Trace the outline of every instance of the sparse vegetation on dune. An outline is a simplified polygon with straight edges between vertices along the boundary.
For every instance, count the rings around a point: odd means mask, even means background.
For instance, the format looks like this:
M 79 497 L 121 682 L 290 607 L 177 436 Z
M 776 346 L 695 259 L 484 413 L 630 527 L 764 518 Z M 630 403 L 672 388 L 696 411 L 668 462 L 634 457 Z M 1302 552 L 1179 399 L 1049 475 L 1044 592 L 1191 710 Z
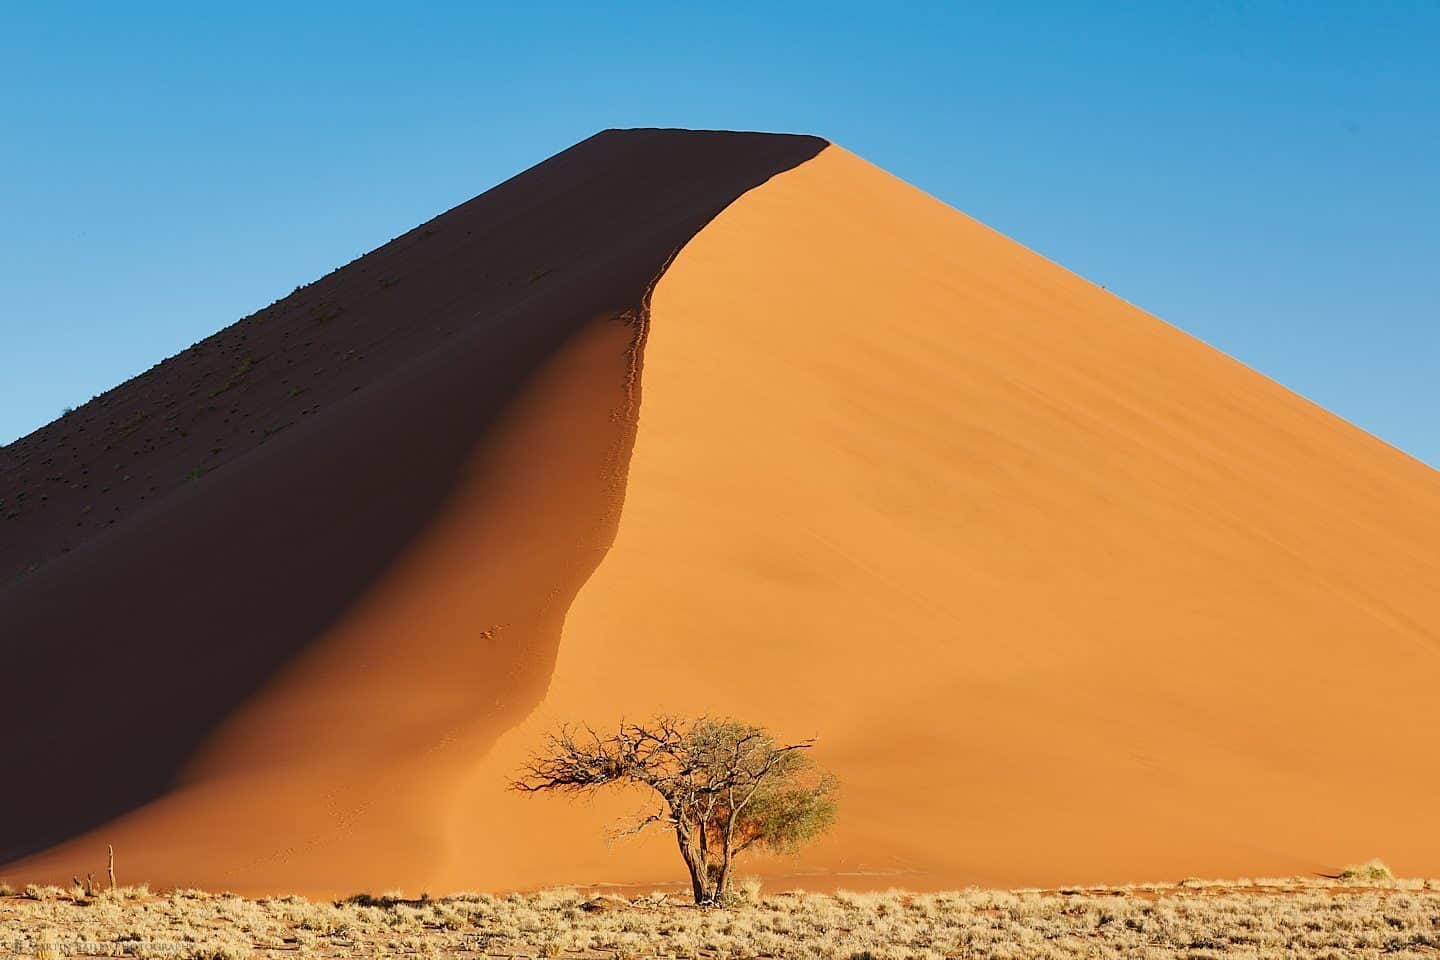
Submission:
M 0 956 L 272 957 L 453 956 L 608 958 L 646 957 L 893 958 L 1245 958 L 1433 957 L 1440 948 L 1440 881 L 1385 879 L 1189 880 L 1186 884 L 1015 891 L 971 890 L 942 893 L 784 893 L 725 908 L 697 908 L 675 894 L 656 893 L 628 898 L 565 890 L 499 897 L 483 893 L 409 899 L 397 891 L 323 904 L 292 896 L 254 900 L 187 889 L 154 895 L 142 887 L 102 891 L 88 898 L 55 886 L 0 900 Z
M 1337 879 L 1344 881 L 1353 881 L 1374 882 L 1392 879 L 1393 875 L 1388 866 L 1378 859 L 1373 859 L 1363 864 L 1350 866 L 1342 871 Z

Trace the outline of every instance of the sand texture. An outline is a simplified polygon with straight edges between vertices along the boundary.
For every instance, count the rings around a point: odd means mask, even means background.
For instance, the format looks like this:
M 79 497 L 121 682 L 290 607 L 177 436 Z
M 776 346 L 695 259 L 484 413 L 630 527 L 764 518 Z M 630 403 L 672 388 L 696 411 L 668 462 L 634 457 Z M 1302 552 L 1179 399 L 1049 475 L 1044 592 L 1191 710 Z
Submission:
M 97 867 L 113 841 L 132 882 L 302 893 L 651 883 L 675 878 L 679 861 L 665 835 L 612 844 L 605 827 L 644 803 L 624 793 L 587 804 L 506 792 L 505 783 L 552 724 L 663 712 L 739 715 L 786 737 L 818 736 L 817 758 L 842 780 L 839 825 L 801 857 L 751 863 L 773 885 L 936 889 L 1322 872 L 1378 855 L 1407 875 L 1440 874 L 1440 841 L 1427 800 L 1439 788 L 1440 474 L 1228 358 L 840 149 L 811 138 L 642 131 L 603 133 L 399 239 L 0 452 L 6 512 L 27 492 L 19 517 L 0 521 L 0 623 L 8 714 L 34 723 L 2 748 L 10 783 L 0 803 L 1 877 L 42 881 Z M 187 478 L 215 446 L 215 470 Z

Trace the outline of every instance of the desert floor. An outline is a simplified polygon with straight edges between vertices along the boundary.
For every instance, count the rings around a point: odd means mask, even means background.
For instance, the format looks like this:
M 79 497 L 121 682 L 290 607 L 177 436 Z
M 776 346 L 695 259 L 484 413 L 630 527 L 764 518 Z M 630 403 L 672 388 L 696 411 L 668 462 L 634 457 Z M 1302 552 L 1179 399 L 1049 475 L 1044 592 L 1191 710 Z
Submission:
M 473 894 L 406 899 L 398 893 L 359 896 L 330 904 L 296 897 L 257 899 L 191 890 L 155 893 L 139 886 L 94 894 L 32 886 L 0 897 L 0 957 L 130 956 L 203 958 L 424 956 L 613 958 L 642 957 L 920 957 L 1052 958 L 1068 957 L 1434 957 L 1440 948 L 1440 880 L 1400 880 L 1363 874 L 1342 879 L 1182 880 L 1175 884 L 1009 891 L 974 889 L 942 893 L 756 893 L 735 908 L 698 909 L 673 893 L 621 896 L 566 889 L 504 896 Z

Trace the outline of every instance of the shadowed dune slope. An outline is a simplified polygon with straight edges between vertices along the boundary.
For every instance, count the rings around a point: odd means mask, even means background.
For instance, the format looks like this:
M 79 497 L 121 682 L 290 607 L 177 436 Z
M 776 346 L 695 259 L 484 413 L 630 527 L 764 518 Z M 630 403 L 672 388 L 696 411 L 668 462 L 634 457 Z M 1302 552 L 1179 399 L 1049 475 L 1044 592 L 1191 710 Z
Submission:
M 210 338 L 0 452 L 0 657 L 5 715 L 34 723 L 1 747 L 0 863 L 46 849 L 5 874 L 64 878 L 99 866 L 105 842 L 114 842 L 128 879 L 258 889 L 417 881 L 446 846 L 428 825 L 456 760 L 448 745 L 476 750 L 531 708 L 547 684 L 564 609 L 609 542 L 619 510 L 638 397 L 637 367 L 649 287 L 677 248 L 738 195 L 824 148 L 810 137 L 649 130 L 602 132 Z
M 791 737 L 820 736 L 817 754 L 842 780 L 841 819 L 832 837 L 798 859 L 761 863 L 777 885 L 953 887 L 1292 873 L 1381 856 L 1408 875 L 1440 873 L 1440 844 L 1429 799 L 1440 789 L 1440 769 L 1429 759 L 1440 736 L 1440 475 L 1195 340 L 833 146 L 815 159 L 744 196 L 690 243 L 657 285 L 645 355 L 644 400 L 617 540 L 568 613 L 555 675 L 540 711 L 496 746 L 469 805 L 480 883 L 659 878 L 674 869 L 667 837 L 607 849 L 602 823 L 636 809 L 637 797 L 588 806 L 503 794 L 494 786 L 554 722 L 668 711 L 737 714 Z
M 387 373 L 334 388 L 319 411 L 0 593 L 5 648 L 23 678 L 67 678 L 6 691 L 12 715 L 52 718 L 4 749 L 41 793 L 0 799 L 0 857 L 47 848 L 3 873 L 66 878 L 114 840 L 128 879 L 263 891 L 443 890 L 672 880 L 677 858 L 663 833 L 612 846 L 605 825 L 643 803 L 633 794 L 582 804 L 503 789 L 552 724 L 668 712 L 739 715 L 790 737 L 819 736 L 817 755 L 843 782 L 840 824 L 803 856 L 750 866 L 779 885 L 944 887 L 1289 873 L 1381 856 L 1408 874 L 1440 874 L 1440 846 L 1427 803 L 1440 781 L 1429 756 L 1440 735 L 1440 475 L 1281 387 L 841 150 L 812 139 L 647 133 L 602 134 L 477 200 L 484 228 L 457 223 L 471 204 L 398 241 L 394 256 L 484 233 L 487 253 L 412 254 L 422 284 L 366 258 L 296 296 L 289 343 L 332 335 L 398 290 L 431 291 L 389 318 L 396 326 L 434 325 L 359 353 L 413 346 Z M 343 369 L 339 339 L 293 366 L 276 342 L 211 404 L 247 388 L 277 411 L 301 370 Z M 87 435 L 136 415 L 82 410 Z M 353 286 L 358 293 L 324 324 L 308 313 Z

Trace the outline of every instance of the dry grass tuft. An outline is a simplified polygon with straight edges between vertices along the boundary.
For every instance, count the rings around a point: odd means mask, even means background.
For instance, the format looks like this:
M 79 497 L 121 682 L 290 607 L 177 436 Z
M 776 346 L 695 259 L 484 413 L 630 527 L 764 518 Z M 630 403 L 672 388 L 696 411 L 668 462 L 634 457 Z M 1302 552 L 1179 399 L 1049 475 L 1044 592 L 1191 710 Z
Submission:
M 28 899 L 38 901 L 59 899 L 68 896 L 67 891 L 58 886 L 49 885 L 45 886 L 33 884 L 27 884 L 23 891 L 23 896 Z

